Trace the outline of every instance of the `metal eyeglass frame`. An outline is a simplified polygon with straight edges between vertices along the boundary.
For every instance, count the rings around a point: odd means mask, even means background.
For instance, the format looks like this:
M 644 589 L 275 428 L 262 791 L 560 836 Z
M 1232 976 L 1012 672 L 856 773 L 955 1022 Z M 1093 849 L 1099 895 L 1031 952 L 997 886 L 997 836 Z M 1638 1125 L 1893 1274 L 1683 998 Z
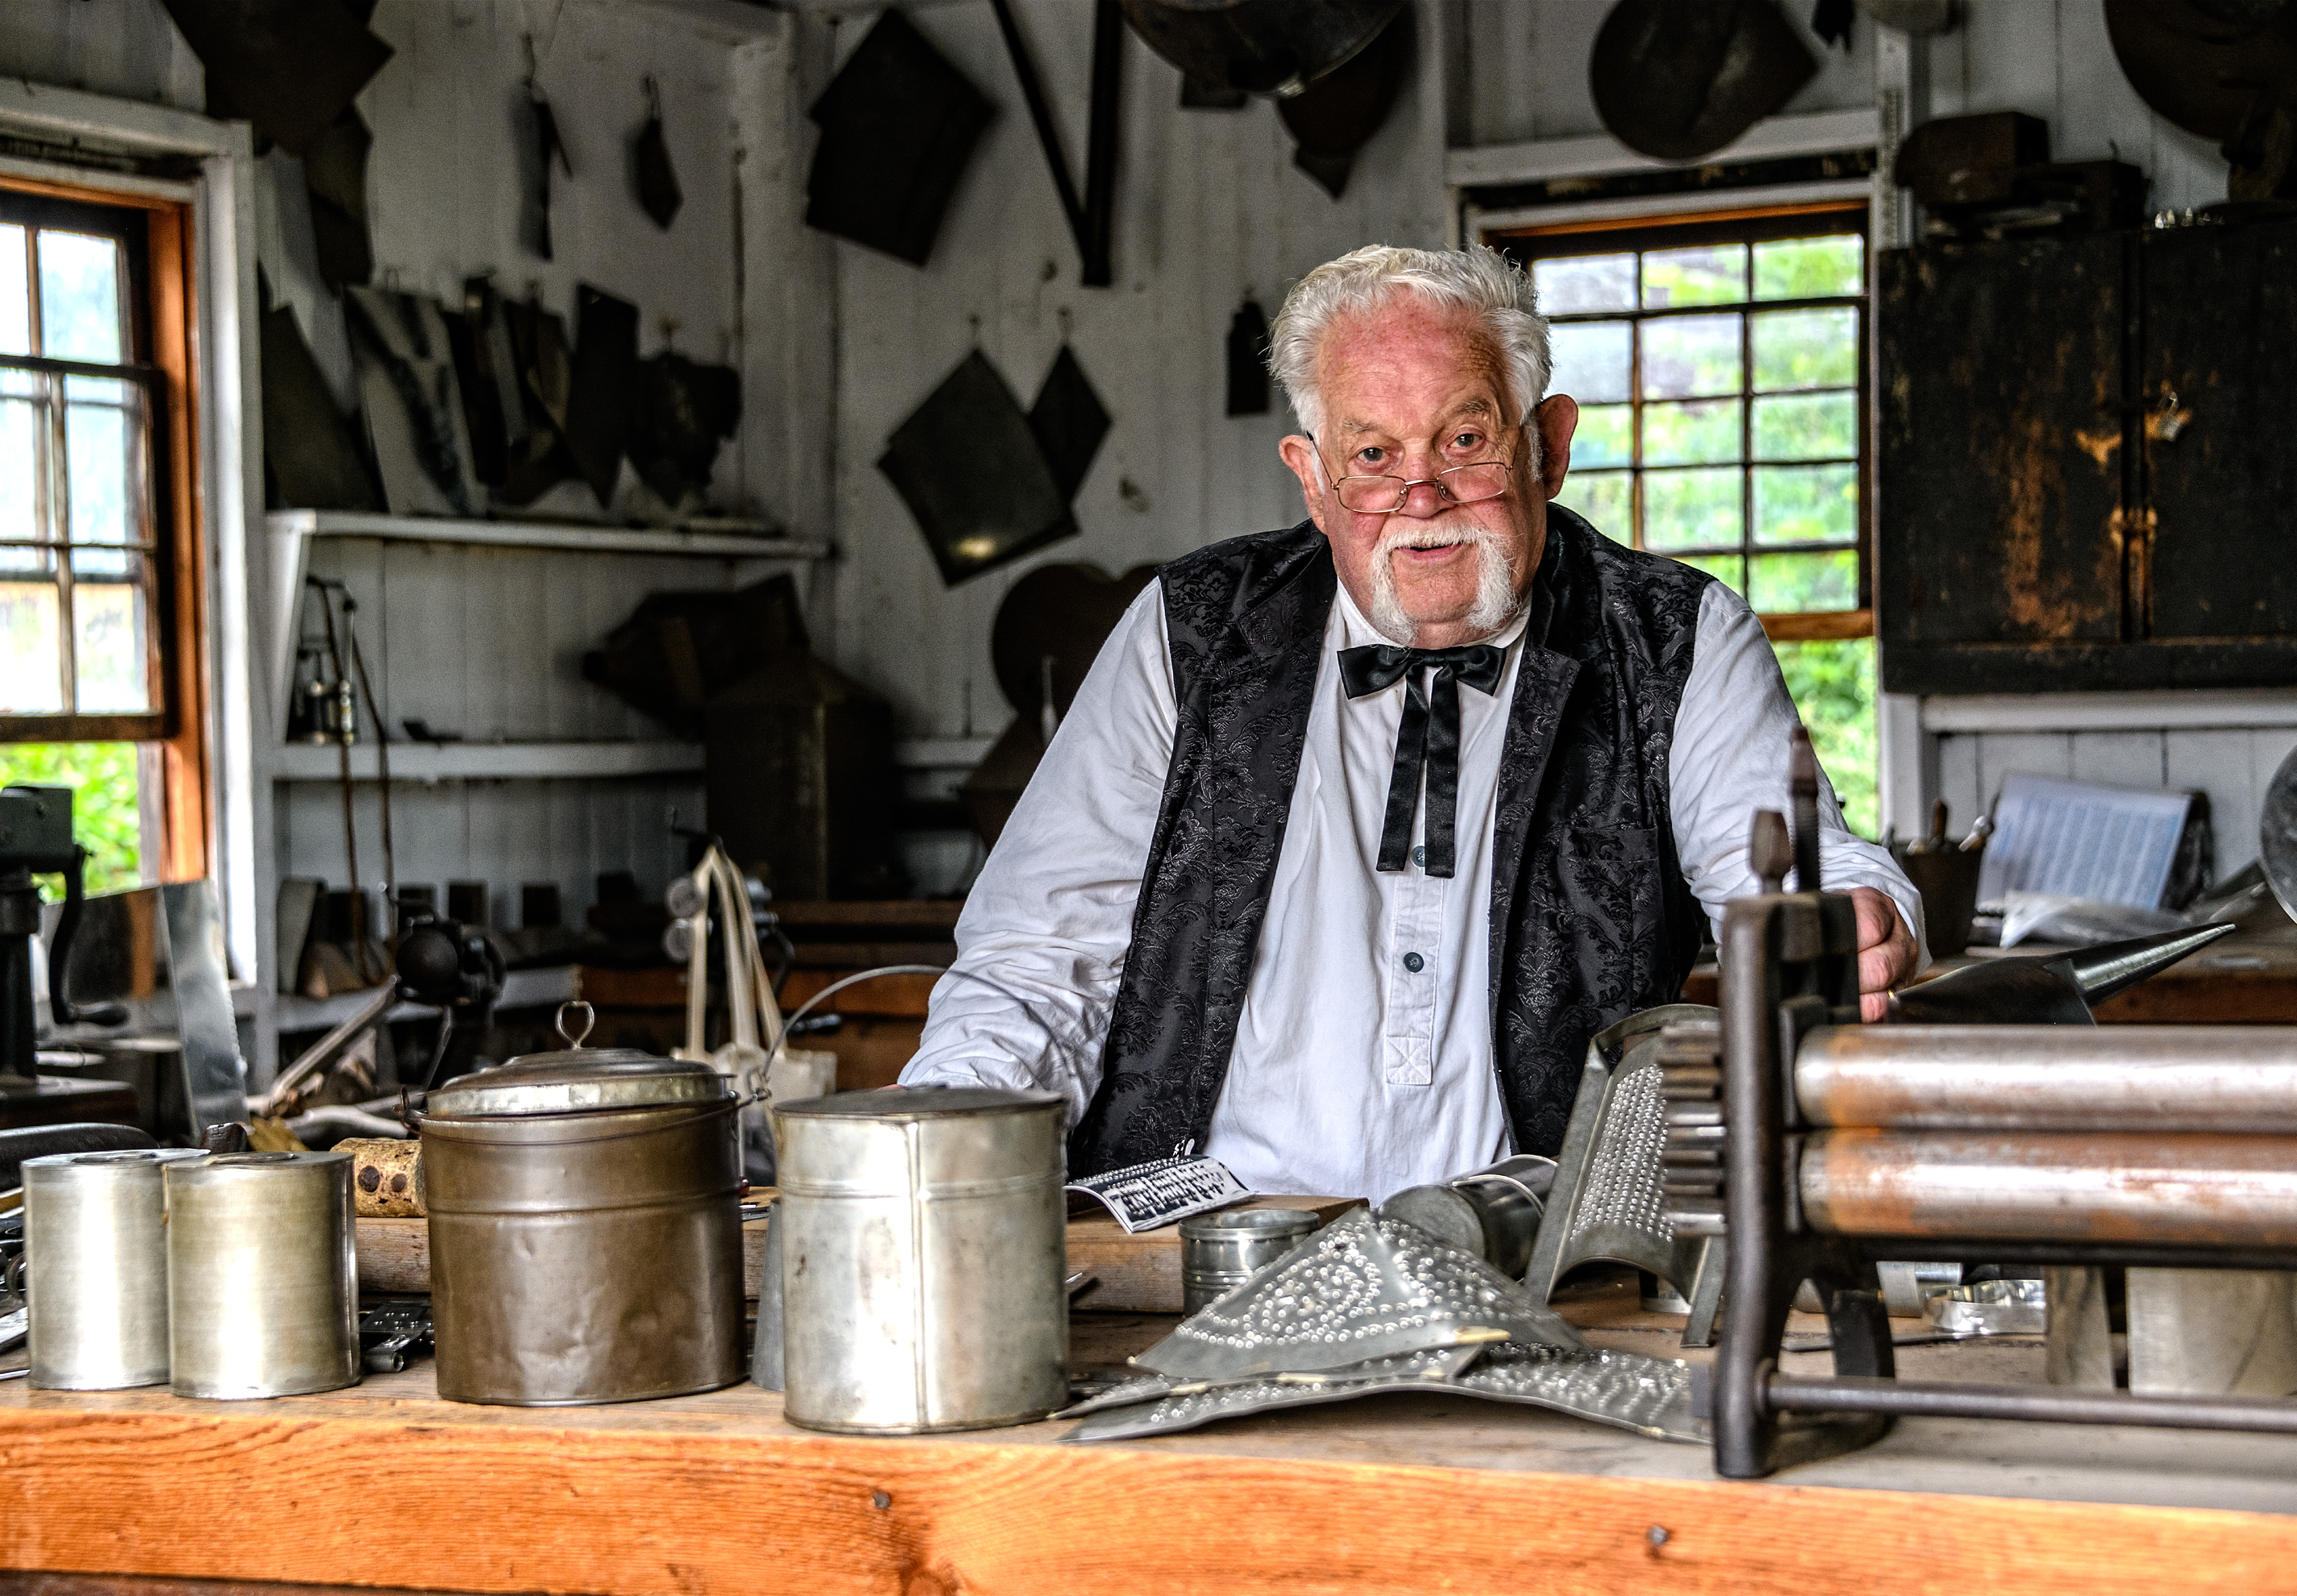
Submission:
M 1446 469 L 1429 478 L 1407 480 L 1387 473 L 1333 478 L 1318 446 L 1314 451 L 1329 485 L 1346 508 L 1355 514 L 1391 514 L 1404 507 L 1412 487 L 1425 484 L 1434 486 L 1444 498 L 1455 505 L 1485 502 L 1504 497 L 1512 482 L 1513 458 L 1476 461 Z M 1502 466 L 1506 473 L 1498 490 L 1469 498 L 1458 494 L 1445 479 L 1468 470 L 1478 470 L 1493 465 Z M 1345 495 L 1347 483 L 1386 481 L 1399 484 L 1394 502 L 1381 509 L 1349 505 Z M 1521 432 L 1520 423 L 1511 432 Z

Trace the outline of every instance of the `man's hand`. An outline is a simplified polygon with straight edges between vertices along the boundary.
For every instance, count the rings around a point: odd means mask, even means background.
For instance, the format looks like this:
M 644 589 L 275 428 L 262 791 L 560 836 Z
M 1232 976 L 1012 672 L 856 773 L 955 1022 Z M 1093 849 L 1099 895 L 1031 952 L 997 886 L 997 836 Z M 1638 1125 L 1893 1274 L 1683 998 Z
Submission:
M 1880 1021 L 1888 1011 L 1889 992 L 1914 974 L 1918 961 L 1918 950 L 1892 899 L 1876 888 L 1860 886 L 1851 892 L 1856 914 L 1862 1016 L 1867 1022 Z

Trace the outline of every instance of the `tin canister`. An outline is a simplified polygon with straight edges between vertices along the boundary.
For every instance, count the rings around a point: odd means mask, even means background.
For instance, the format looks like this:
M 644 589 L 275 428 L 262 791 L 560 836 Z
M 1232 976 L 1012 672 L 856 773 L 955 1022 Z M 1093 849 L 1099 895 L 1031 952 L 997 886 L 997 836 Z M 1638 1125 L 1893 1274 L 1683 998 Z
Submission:
M 966 1429 L 1032 1422 L 1066 1403 L 1063 1100 L 1054 1094 L 975 1089 L 844 1092 L 776 1108 L 781 1187 L 775 1220 L 782 1239 L 785 1415 L 797 1426 L 846 1433 L 895 1434 Z
M 169 1162 L 203 1156 L 197 1149 L 142 1149 L 45 1156 L 23 1162 L 30 1384 L 43 1388 L 77 1390 L 116 1389 L 165 1383 L 169 1378 L 167 1238 L 163 1168 Z
M 350 1156 L 331 1152 L 238 1152 L 165 1164 L 170 1387 L 179 1396 L 223 1399 L 259 1398 L 317 1393 L 356 1384 L 360 1375 Z
M 1183 1312 L 1193 1314 L 1286 1255 L 1321 1227 L 1320 1216 L 1313 1211 L 1280 1208 L 1254 1208 L 1198 1215 L 1181 1222 Z
M 717 1389 L 740 1379 L 744 1306 L 739 1156 L 733 1083 L 705 1063 L 667 1060 L 633 1050 L 577 1049 L 531 1056 L 459 1079 L 432 1093 L 422 1126 L 421 1195 L 428 1213 L 438 1393 L 451 1401 L 542 1406 L 632 1401 Z

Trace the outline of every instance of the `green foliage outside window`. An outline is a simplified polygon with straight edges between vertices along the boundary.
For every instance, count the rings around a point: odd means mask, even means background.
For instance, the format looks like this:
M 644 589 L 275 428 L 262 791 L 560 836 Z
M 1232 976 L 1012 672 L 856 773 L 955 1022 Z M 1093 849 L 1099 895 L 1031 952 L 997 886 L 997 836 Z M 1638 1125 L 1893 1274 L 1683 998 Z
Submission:
M 76 839 L 91 851 L 85 874 L 89 893 L 117 892 L 141 884 L 137 750 L 133 743 L 0 744 L 0 784 L 74 788 L 73 827 Z
M 1872 838 L 1877 835 L 1879 814 L 1879 744 L 1876 713 L 1876 654 L 1873 638 L 1783 643 L 1774 644 L 1787 686 L 1811 735 L 1815 752 L 1836 792 L 1850 830 Z

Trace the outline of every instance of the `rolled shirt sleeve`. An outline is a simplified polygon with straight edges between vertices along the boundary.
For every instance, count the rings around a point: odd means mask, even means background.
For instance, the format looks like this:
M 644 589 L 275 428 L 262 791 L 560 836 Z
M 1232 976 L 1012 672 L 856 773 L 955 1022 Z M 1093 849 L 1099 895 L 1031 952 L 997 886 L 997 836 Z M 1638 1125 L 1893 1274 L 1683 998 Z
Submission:
M 1172 755 L 1177 718 L 1158 583 L 1151 583 L 1132 605 L 1100 652 L 971 890 L 956 929 L 959 958 L 934 989 L 920 1049 L 900 1076 L 903 1085 L 973 1085 L 1058 1091 L 1068 1099 L 1070 1123 L 1081 1117 L 1099 1082 L 1100 1057 L 1132 934 L 1132 922 Z
M 1677 713 L 1670 761 L 1671 811 L 1678 851 L 1685 878 L 1718 930 L 1727 901 L 1762 891 L 1749 856 L 1752 817 L 1758 809 L 1772 809 L 1791 816 L 1789 769 L 1791 736 L 1799 718 L 1769 640 L 1747 602 L 1719 581 L 1708 587 L 1699 617 L 1693 664 Z M 1822 770 L 1819 801 L 1821 870 L 1828 889 L 1871 886 L 1889 895 L 1914 936 L 1923 964 L 1929 962 L 1919 895 L 1884 847 L 1856 836 L 1844 825 L 1834 790 Z

